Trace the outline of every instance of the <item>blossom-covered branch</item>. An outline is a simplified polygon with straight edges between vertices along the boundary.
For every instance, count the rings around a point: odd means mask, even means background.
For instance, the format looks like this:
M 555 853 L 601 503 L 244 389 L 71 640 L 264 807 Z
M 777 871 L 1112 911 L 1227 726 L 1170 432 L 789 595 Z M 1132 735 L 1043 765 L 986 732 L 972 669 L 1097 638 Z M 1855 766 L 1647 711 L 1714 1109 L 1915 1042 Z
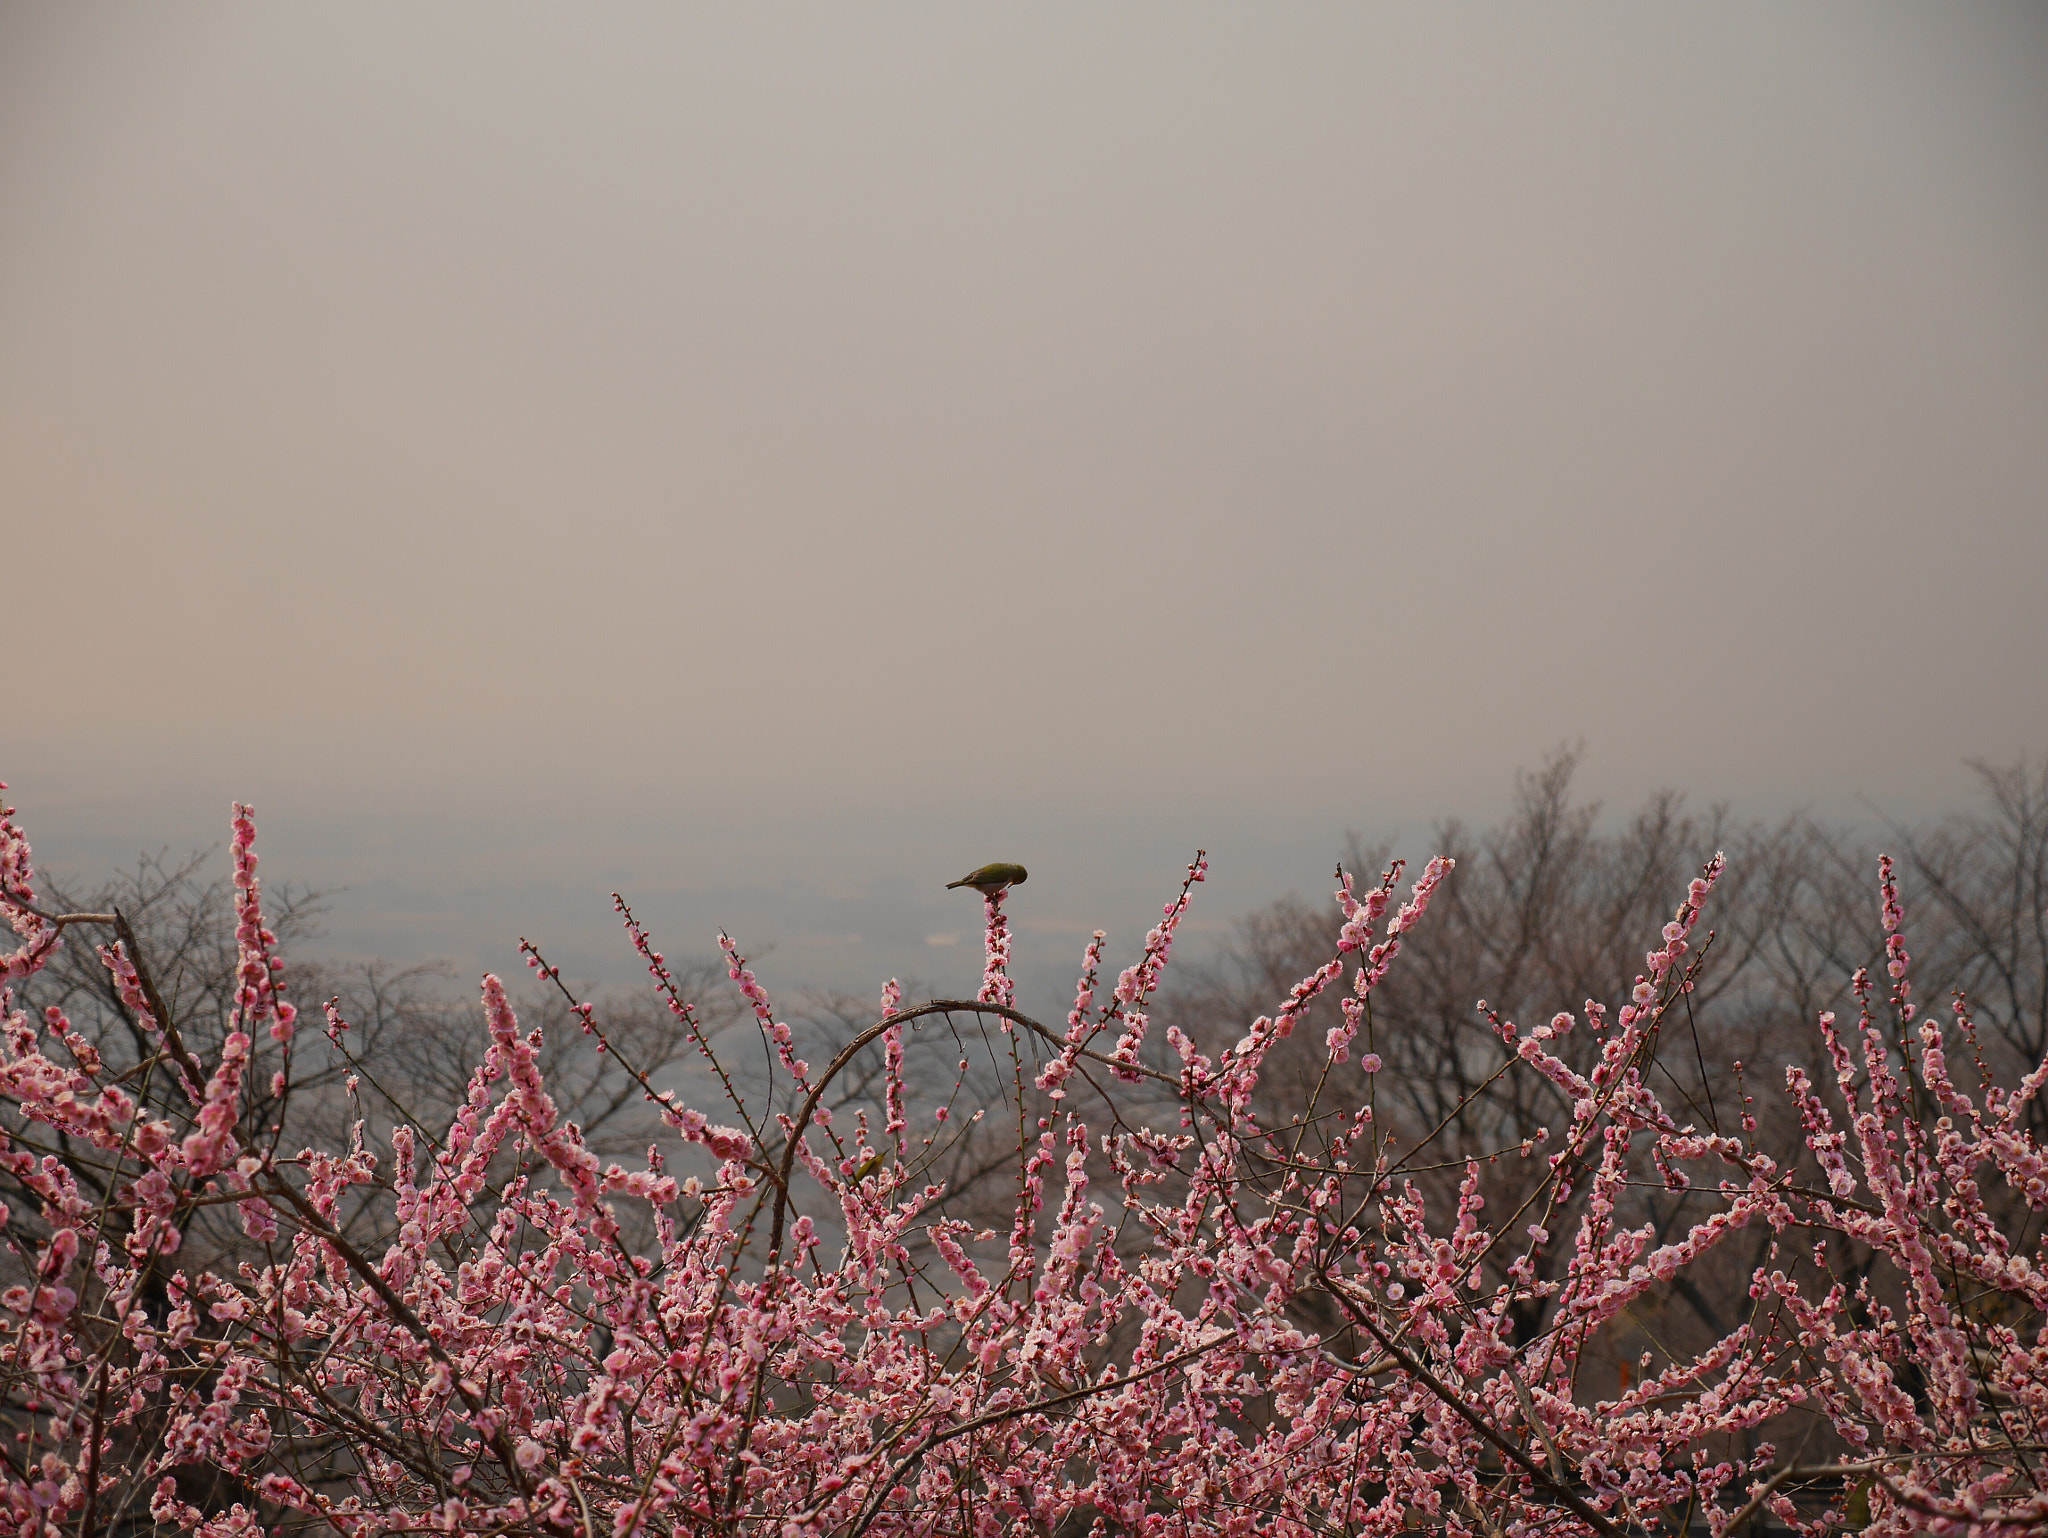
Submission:
M 1797 1149 L 1766 1148 L 1753 1102 L 1703 1116 L 1661 1055 L 1709 964 L 1701 927 L 1726 868 L 1717 855 L 1686 888 L 1624 997 L 1523 1025 L 1492 1011 L 1493 1076 L 1556 1098 L 1563 1128 L 1494 1149 L 1458 1143 L 1451 1118 L 1408 1138 L 1380 1114 L 1373 1001 L 1456 872 L 1432 860 L 1397 908 L 1398 866 L 1364 887 L 1341 872 L 1322 957 L 1229 1042 L 1148 1030 L 1204 855 L 1099 1004 L 1107 935 L 1089 940 L 1068 1019 L 1050 1026 L 1018 1008 L 1002 896 L 988 897 L 985 979 L 977 999 L 906 1004 L 891 982 L 875 1017 L 817 1063 L 729 938 L 719 942 L 771 1078 L 756 1104 L 643 926 L 617 907 L 720 1112 L 636 1065 L 595 1006 L 564 992 L 568 1017 L 653 1105 L 666 1138 L 624 1163 L 594 1149 L 545 1070 L 541 1035 L 499 978 L 483 979 L 476 1066 L 449 1122 L 293 1150 L 248 1118 L 258 1050 L 275 1051 L 271 1105 L 290 1094 L 296 1014 L 256 873 L 254 817 L 236 807 L 230 844 L 236 929 L 234 1006 L 216 1042 L 195 1048 L 119 915 L 42 913 L 26 838 L 0 810 L 0 902 L 20 943 L 3 961 L 16 983 L 46 967 L 69 922 L 107 925 L 107 979 L 175 1093 L 113 1067 L 65 1013 L 0 1003 L 0 1168 L 33 1203 L 4 1226 L 11 1276 L 0 1298 L 0 1511 L 25 1536 L 153 1525 L 192 1532 L 735 1534 L 1253 1533 L 1720 1534 L 1762 1512 L 1796 1530 L 2016 1536 L 2048 1531 L 2048 1252 L 2048 1156 L 2027 1130 L 2048 1064 L 2011 1086 L 1955 1078 L 1955 1053 L 1976 1056 L 1968 1001 L 1939 1018 L 1914 998 L 1904 905 L 1889 861 L 1876 878 L 1886 978 L 1858 974 L 1856 1023 L 1814 1022 L 1830 1073 L 1786 1072 Z M 1008 1057 L 1014 1203 L 1000 1226 L 975 1220 L 921 1157 L 949 1123 L 908 1065 L 918 1029 L 974 1021 Z M 1662 1360 L 1603 1377 L 1601 1343 L 1713 1268 L 1734 1268 L 1750 1308 L 1704 1341 L 1659 1337 Z M 234 1269 L 183 1264 L 182 1224 L 213 1206 L 239 1215 L 248 1248 Z M 389 1242 L 365 1249 L 343 1214 L 371 1196 L 393 1204 Z M 1276 1097 L 1270 1081 L 1284 1043 L 1313 1055 L 1301 1094 Z M 1322 998 L 1337 1000 L 1335 1026 L 1294 1034 Z

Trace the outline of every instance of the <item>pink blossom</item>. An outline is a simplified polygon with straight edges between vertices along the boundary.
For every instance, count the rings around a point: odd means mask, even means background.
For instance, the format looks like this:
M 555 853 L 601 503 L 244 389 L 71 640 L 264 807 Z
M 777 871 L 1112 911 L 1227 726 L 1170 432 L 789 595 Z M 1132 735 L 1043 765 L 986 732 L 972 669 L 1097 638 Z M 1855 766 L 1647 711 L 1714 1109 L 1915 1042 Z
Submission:
M 236 941 L 233 1007 L 200 1053 L 151 1008 L 145 957 L 102 947 L 110 988 L 176 1075 L 168 1093 L 118 1081 L 64 1011 L 0 1007 L 0 1081 L 15 1271 L 0 1294 L 0 1336 L 21 1432 L 0 1469 L 0 1515 L 38 1538 L 124 1519 L 205 1535 L 319 1526 L 356 1538 L 539 1532 L 957 1535 L 1028 1531 L 1560 1534 L 1736 1529 L 1758 1510 L 1815 1537 L 1843 1524 L 1852 1476 L 1874 1532 L 2010 1538 L 2048 1526 L 2048 1503 L 2014 1450 L 2048 1402 L 2048 1240 L 2017 1209 L 2048 1210 L 2048 1159 L 2025 1116 L 2048 1065 L 2010 1087 L 1951 1076 L 1971 1056 L 1970 1007 L 1919 1015 L 1893 868 L 1878 873 L 1886 979 L 1854 976 L 1855 1020 L 1818 1019 L 1824 1073 L 1786 1073 L 1797 1160 L 1774 1162 L 1751 1102 L 1704 1117 L 1652 1069 L 1699 962 L 1691 941 L 1724 862 L 1693 880 L 1617 1009 L 1595 1000 L 1527 1030 L 1491 1011 L 1482 1043 L 1522 1090 L 1567 1112 L 1561 1129 L 1494 1146 L 1397 1146 L 1383 1112 L 1400 1085 L 1326 1073 L 1296 1100 L 1261 1093 L 1269 1058 L 1325 992 L 1343 994 L 1327 1057 L 1383 1074 L 1367 1006 L 1452 868 L 1435 859 L 1390 919 L 1394 870 L 1361 899 L 1346 876 L 1323 956 L 1230 1047 L 1208 1050 L 1172 1020 L 1147 1037 L 1201 858 L 1101 1002 L 1102 934 L 1089 941 L 1064 1031 L 1019 1017 L 1009 974 L 1015 937 L 991 898 L 981 999 L 908 1009 L 893 981 L 860 1039 L 867 1078 L 816 1076 L 730 938 L 725 967 L 769 1051 L 748 1088 L 622 901 L 629 940 L 706 1069 L 689 1087 L 726 1097 L 734 1127 L 649 1084 L 665 1133 L 644 1156 L 600 1156 L 568 1115 L 501 980 L 483 979 L 476 1068 L 447 1127 L 345 1128 L 333 1146 L 281 1156 L 242 1122 L 252 1071 L 294 1076 L 292 1013 L 257 879 L 253 819 L 237 806 L 232 836 Z M 904 1037 L 924 1014 L 981 1010 L 1014 1096 L 953 1117 L 909 1079 Z M 1716 1330 L 1659 1331 L 1660 1354 L 1612 1365 L 1615 1322 L 1650 1318 L 1710 1267 L 1746 1282 L 1751 1307 Z M 941 1143 L 1014 1118 L 1003 1211 L 952 1205 Z M 0 898 L 21 941 L 9 977 L 33 976 L 54 941 L 32 911 L 26 841 L 0 811 Z M 232 1206 L 241 1264 L 167 1266 L 196 1211 Z M 1772 1429 L 1797 1411 L 1830 1440 L 1822 1476 Z M 390 1216 L 372 1255 L 335 1225 L 368 1201 Z M 1484 1171 L 1514 1154 L 1532 1194 L 1504 1204 Z M 595 1009 L 570 1018 L 615 1052 Z M 887 1174 L 849 1177 L 893 1143 Z

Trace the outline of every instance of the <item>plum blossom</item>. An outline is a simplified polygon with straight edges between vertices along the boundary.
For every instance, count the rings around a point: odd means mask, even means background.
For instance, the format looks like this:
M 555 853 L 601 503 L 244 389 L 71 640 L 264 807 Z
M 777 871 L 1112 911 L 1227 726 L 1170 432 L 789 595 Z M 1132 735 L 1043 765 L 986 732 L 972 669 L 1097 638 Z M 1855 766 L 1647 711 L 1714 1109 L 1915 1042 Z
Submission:
M 1967 999 L 1945 1018 L 1916 1006 L 1904 903 L 1889 861 L 1878 872 L 1885 980 L 1855 976 L 1856 1019 L 1814 1022 L 1828 1072 L 1787 1069 L 1784 1106 L 1800 1142 L 1790 1163 L 1766 1152 L 1754 1103 L 1706 1117 L 1658 1074 L 1660 1037 L 1698 975 L 1697 929 L 1725 862 L 1709 861 L 1657 935 L 1625 997 L 1523 1027 L 1488 1012 L 1502 1074 L 1564 1110 L 1561 1127 L 1492 1149 L 1394 1138 L 1384 1061 L 1367 1034 L 1358 1075 L 1333 1072 L 1371 1027 L 1370 1002 L 1453 868 L 1434 859 L 1389 919 L 1398 866 L 1361 898 L 1342 877 L 1326 954 L 1229 1047 L 1148 1028 L 1204 856 L 1103 999 L 1104 934 L 1091 938 L 1063 1030 L 1017 1009 L 1009 922 L 992 896 L 981 997 L 917 1007 L 890 981 L 872 1024 L 816 1071 L 730 938 L 718 943 L 765 1052 L 755 1081 L 733 1063 L 623 900 L 628 940 L 728 1106 L 717 1115 L 641 1078 L 666 1130 L 644 1156 L 602 1157 L 569 1116 L 503 981 L 483 978 L 474 1070 L 447 1126 L 346 1127 L 331 1146 L 285 1151 L 246 1115 L 252 1077 L 283 1095 L 299 1071 L 282 957 L 264 918 L 252 814 L 237 805 L 231 830 L 237 946 L 232 1010 L 197 1053 L 129 944 L 100 948 L 110 987 L 167 1073 L 150 1101 L 56 1008 L 38 1015 L 0 994 L 0 1165 L 13 1180 L 0 1333 L 15 1438 L 0 1465 L 0 1510 L 12 1531 L 49 1538 L 124 1518 L 205 1536 L 322 1527 L 356 1538 L 561 1532 L 957 1535 L 1032 1531 L 1596 1535 L 1737 1531 L 1759 1511 L 1792 1530 L 2014 1538 L 2048 1526 L 2031 1462 L 2048 1397 L 2048 1240 L 2013 1214 L 2048 1212 L 2048 1159 L 2023 1118 L 2048 1064 L 2013 1087 L 1955 1081 L 1949 1062 L 1974 1039 Z M 955 1118 L 912 1077 L 909 1033 L 925 1014 L 975 1017 L 1013 1060 L 1013 1101 Z M 1747 1281 L 1748 1313 L 1617 1367 L 1602 1353 L 1623 1321 L 1647 1318 L 1713 1267 Z M 1006 1211 L 955 1202 L 934 1137 L 1011 1123 Z M 28 844 L 0 810 L 0 900 L 21 943 L 3 962 L 17 981 L 46 966 L 57 931 L 34 911 Z M 1266 1091 L 1276 1048 L 1350 969 L 1341 1025 L 1309 1049 L 1325 1077 L 1298 1109 Z M 235 1267 L 181 1267 L 183 1225 L 211 1205 L 233 1205 L 247 1245 Z M 366 1200 L 389 1202 L 390 1232 L 370 1252 L 343 1218 Z M 1772 1438 L 1800 1415 L 1826 1456 Z M 569 1019 L 616 1054 L 597 1011 L 577 1004 Z M 1490 1171 L 1519 1170 L 1512 1203 Z

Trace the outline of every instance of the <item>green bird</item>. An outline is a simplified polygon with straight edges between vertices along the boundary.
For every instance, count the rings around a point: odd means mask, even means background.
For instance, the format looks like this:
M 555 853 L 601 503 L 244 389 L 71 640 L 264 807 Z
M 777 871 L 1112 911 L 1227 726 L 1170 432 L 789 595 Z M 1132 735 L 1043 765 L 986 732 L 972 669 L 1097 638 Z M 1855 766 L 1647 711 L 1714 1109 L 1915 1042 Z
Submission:
M 980 867 L 959 880 L 948 884 L 948 890 L 960 887 L 972 887 L 990 898 L 996 896 L 1010 886 L 1021 884 L 1028 878 L 1026 868 L 1018 864 L 998 862 Z

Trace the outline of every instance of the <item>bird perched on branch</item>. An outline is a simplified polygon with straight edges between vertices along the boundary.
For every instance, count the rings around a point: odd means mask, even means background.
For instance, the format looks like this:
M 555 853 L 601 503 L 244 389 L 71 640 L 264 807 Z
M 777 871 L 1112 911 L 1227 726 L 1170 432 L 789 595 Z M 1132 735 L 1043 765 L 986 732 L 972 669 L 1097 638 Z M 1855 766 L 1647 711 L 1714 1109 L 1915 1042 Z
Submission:
M 947 885 L 948 890 L 960 887 L 971 887 L 988 897 L 995 897 L 1010 886 L 1021 884 L 1028 878 L 1026 868 L 1018 864 L 998 862 L 982 866 L 960 879 Z

